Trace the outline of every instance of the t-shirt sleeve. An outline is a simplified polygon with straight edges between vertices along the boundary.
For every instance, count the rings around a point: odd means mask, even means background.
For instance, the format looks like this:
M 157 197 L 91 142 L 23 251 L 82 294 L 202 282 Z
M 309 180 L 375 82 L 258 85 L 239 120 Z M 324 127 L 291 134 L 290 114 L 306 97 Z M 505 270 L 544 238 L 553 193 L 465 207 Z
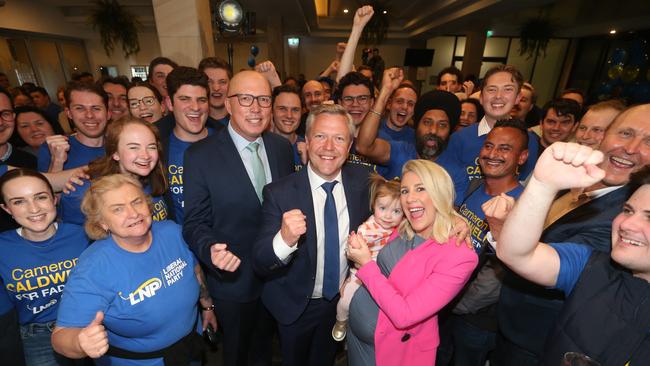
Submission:
M 0 164 L 0 176 L 1 176 L 8 171 L 8 166 L 5 164 Z
M 51 158 L 47 143 L 43 143 L 39 148 L 38 154 L 37 167 L 37 168 L 39 172 L 47 172 L 49 168 L 50 160 Z
M 57 325 L 64 327 L 73 327 L 82 328 L 87 326 L 94 318 L 98 310 L 106 312 L 112 297 L 120 295 L 107 290 L 108 286 L 107 282 L 112 276 L 110 269 L 106 266 L 102 265 L 97 256 L 88 256 L 82 255 L 77 266 L 73 270 L 65 287 L 58 310 Z
M 550 246 L 556 250 L 560 258 L 560 268 L 555 288 L 563 291 L 568 296 L 575 286 L 592 252 L 591 248 L 583 244 L 567 243 L 551 243 Z

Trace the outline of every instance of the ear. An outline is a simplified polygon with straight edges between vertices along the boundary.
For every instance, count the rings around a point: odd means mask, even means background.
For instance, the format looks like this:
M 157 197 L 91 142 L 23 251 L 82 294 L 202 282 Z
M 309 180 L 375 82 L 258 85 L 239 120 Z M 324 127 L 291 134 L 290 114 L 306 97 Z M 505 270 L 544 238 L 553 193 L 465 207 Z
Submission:
M 70 109 L 66 106 L 64 109 L 66 115 L 70 121 L 72 121 L 72 117 Z
M 519 104 L 522 97 L 521 90 L 517 95 L 515 99 L 515 105 Z
M 11 216 L 13 216 L 9 208 L 4 204 L 0 204 L 0 206 L 5 212 Z
M 104 223 L 103 222 L 99 223 L 99 225 L 104 231 L 108 232 L 109 230 L 108 226 Z
M 529 154 L 528 149 L 524 149 L 519 155 L 518 160 L 518 165 L 522 165 L 527 161 L 528 155 Z
M 116 161 L 119 161 L 120 159 L 119 155 L 116 151 L 112 156 L 112 159 Z
M 164 99 L 164 104 L 166 107 L 168 111 L 173 112 L 173 104 L 170 96 L 165 96 Z
M 231 100 L 233 99 L 237 99 L 236 97 L 230 98 L 226 97 L 224 100 L 224 104 L 227 111 L 229 115 L 232 115 L 232 111 Z

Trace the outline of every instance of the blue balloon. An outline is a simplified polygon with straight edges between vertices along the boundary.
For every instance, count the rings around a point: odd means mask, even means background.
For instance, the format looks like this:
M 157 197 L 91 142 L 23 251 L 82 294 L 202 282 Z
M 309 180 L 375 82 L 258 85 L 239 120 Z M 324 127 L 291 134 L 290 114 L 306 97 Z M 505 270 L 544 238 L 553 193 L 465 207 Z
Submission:
M 626 50 L 625 50 L 621 48 L 616 48 L 613 52 L 611 58 L 611 62 L 616 65 L 617 64 L 623 64 L 627 54 Z
M 259 53 L 259 49 L 256 45 L 252 45 L 250 50 L 252 55 L 256 57 Z
M 254 68 L 256 64 L 256 60 L 255 60 L 254 56 L 249 56 L 247 64 L 252 68 Z

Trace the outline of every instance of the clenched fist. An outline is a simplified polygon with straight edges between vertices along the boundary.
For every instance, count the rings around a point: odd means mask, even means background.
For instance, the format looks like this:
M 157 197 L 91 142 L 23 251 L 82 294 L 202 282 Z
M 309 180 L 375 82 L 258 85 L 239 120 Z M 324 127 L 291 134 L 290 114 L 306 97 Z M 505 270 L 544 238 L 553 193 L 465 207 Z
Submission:
M 227 249 L 227 245 L 223 243 L 215 243 L 210 247 L 211 257 L 212 264 L 216 267 L 224 271 L 233 272 L 240 266 L 241 260 L 231 252 Z
M 288 246 L 292 247 L 296 245 L 300 236 L 306 233 L 307 226 L 306 223 L 306 216 L 298 209 L 294 209 L 289 211 L 288 211 L 283 214 L 282 223 L 280 233 L 283 240 Z

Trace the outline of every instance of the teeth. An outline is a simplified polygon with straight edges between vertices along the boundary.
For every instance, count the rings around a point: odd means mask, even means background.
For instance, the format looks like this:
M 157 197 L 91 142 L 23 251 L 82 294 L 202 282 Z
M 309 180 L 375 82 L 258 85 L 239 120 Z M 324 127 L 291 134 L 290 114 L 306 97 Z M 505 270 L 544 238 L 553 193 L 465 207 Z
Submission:
M 635 240 L 627 239 L 622 238 L 622 241 L 628 244 L 639 247 L 644 245 L 640 242 Z
M 612 156 L 610 159 L 616 163 L 623 165 L 625 165 L 629 167 L 633 167 L 634 165 L 634 163 L 633 162 L 629 160 L 616 157 Z
M 425 209 L 423 208 L 412 208 L 408 210 L 410 211 L 408 212 L 417 212 L 422 211 Z
M 321 159 L 326 160 L 334 160 L 335 158 L 331 156 L 321 156 Z

